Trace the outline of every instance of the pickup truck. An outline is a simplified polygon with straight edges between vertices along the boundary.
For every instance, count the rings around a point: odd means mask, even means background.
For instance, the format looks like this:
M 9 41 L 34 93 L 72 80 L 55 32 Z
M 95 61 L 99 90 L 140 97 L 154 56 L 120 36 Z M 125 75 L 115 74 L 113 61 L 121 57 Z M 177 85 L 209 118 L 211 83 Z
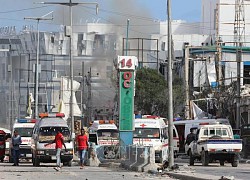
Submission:
M 208 164 L 212 162 L 219 161 L 221 166 L 224 166 L 225 161 L 226 162 L 231 163 L 232 167 L 237 167 L 239 162 L 239 153 L 241 152 L 242 148 L 242 140 L 240 139 L 234 139 L 233 137 L 233 133 L 232 129 L 230 125 L 216 124 L 212 124 L 214 125 L 200 125 L 197 131 L 196 138 L 197 139 L 190 143 L 189 150 L 190 161 L 189 164 L 194 166 L 194 162 L 196 159 L 201 160 L 203 166 L 208 166 Z

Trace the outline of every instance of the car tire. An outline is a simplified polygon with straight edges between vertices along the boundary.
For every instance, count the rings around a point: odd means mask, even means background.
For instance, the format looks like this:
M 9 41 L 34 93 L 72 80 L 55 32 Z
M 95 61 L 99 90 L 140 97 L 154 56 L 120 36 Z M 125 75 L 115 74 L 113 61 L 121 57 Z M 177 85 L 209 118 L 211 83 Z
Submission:
M 208 152 L 203 150 L 201 154 L 201 161 L 203 166 L 208 166 L 209 162 L 209 157 Z
M 237 157 L 238 156 L 234 156 L 234 157 L 231 164 L 232 166 L 233 167 L 237 167 L 239 163 L 239 161 Z
M 224 166 L 225 165 L 225 161 L 221 160 L 220 161 L 220 166 Z
M 238 161 L 233 161 L 232 163 L 232 167 L 237 167 L 239 163 Z
M 71 167 L 72 165 L 72 160 L 68 161 L 68 167 Z

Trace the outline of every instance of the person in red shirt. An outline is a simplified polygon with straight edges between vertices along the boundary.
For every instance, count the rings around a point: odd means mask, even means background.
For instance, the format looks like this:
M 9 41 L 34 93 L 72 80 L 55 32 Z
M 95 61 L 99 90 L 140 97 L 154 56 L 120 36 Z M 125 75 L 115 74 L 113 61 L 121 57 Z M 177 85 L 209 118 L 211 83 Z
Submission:
M 78 151 L 80 159 L 80 169 L 83 169 L 84 165 L 84 160 L 86 152 L 88 149 L 88 138 L 86 134 L 85 135 L 85 130 L 83 129 L 81 129 L 81 134 L 77 136 L 76 141 L 78 147 Z
M 55 139 L 50 143 L 44 145 L 47 146 L 50 144 L 56 143 L 54 144 L 56 144 L 55 149 L 56 147 L 56 160 L 57 158 L 56 165 L 57 167 L 54 169 L 58 171 L 61 169 L 61 161 L 60 154 L 61 156 L 62 145 L 64 146 L 66 153 L 67 151 L 66 146 L 64 142 L 64 138 L 61 132 L 60 131 L 59 129 L 57 133 L 55 136 Z

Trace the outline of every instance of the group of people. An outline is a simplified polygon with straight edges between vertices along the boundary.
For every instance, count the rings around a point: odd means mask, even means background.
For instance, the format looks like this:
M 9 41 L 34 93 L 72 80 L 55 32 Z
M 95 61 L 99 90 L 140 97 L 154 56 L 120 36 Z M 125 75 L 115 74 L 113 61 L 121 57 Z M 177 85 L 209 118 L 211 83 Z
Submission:
M 88 149 L 88 138 L 84 129 L 82 127 L 81 132 L 77 137 L 76 139 L 76 143 L 79 155 L 80 161 L 80 169 L 83 169 L 84 165 L 84 161 L 85 155 Z M 59 130 L 55 136 L 55 139 L 50 143 L 45 144 L 45 146 L 55 143 L 56 153 L 56 166 L 54 169 L 58 171 L 61 169 L 61 159 L 60 157 L 62 149 L 64 146 L 66 153 L 67 151 L 66 146 L 64 142 L 64 138 L 62 133 Z M 13 152 L 13 158 L 14 162 L 13 166 L 17 166 L 19 165 L 20 147 L 18 146 L 20 146 L 22 142 L 21 137 L 18 133 L 19 132 L 15 130 L 12 138 Z

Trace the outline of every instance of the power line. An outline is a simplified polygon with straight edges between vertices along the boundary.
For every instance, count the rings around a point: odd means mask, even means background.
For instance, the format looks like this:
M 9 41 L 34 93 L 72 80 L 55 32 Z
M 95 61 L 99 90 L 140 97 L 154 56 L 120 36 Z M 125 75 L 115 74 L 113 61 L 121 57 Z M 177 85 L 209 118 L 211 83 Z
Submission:
M 43 6 L 39 7 L 29 8 L 19 9 L 7 11 L 0 11 L 0 14 L 5 14 L 8 13 L 6 14 L 12 13 L 16 13 L 17 12 L 31 10 L 35 9 L 39 9 L 48 7 L 50 6 Z

